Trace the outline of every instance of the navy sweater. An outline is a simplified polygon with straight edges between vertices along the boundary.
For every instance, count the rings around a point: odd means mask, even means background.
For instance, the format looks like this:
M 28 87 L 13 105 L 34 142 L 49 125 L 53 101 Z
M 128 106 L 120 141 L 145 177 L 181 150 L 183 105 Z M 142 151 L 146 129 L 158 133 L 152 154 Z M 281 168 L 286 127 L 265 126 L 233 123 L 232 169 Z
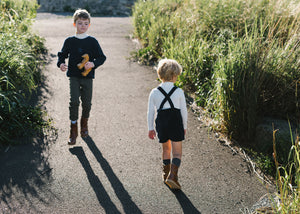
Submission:
M 105 62 L 106 58 L 97 40 L 93 37 L 89 36 L 83 39 L 75 38 L 77 37 L 73 36 L 67 38 L 64 42 L 62 49 L 58 54 L 58 60 L 57 65 L 59 68 L 61 64 L 64 63 L 66 58 L 69 58 L 67 76 L 70 77 L 91 78 L 95 78 L 95 69 L 101 65 Z M 95 66 L 86 77 L 82 76 L 81 74 L 84 70 L 84 68 L 80 70 L 77 66 L 83 59 L 81 55 L 88 54 L 89 56 L 89 61 L 93 62 Z

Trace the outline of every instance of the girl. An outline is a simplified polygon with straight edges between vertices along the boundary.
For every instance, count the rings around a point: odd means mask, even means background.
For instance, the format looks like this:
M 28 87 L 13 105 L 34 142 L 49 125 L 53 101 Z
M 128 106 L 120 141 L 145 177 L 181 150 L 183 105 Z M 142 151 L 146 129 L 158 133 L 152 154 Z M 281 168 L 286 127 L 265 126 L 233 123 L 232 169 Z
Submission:
M 174 60 L 168 59 L 164 59 L 159 62 L 157 72 L 159 78 L 162 82 L 158 87 L 153 89 L 149 96 L 147 117 L 148 115 L 148 128 L 149 132 L 148 135 L 150 139 L 154 139 L 157 131 L 157 136 L 161 144 L 162 142 L 163 175 L 164 182 L 172 189 L 182 189 L 178 181 L 178 169 L 181 163 L 182 149 L 182 142 L 185 136 L 187 127 L 187 111 L 185 98 L 183 90 L 173 85 L 182 71 L 182 67 Z M 156 111 L 155 127 L 156 131 L 154 129 L 154 119 L 155 113 Z M 172 161 L 171 158 L 171 152 L 172 154 Z

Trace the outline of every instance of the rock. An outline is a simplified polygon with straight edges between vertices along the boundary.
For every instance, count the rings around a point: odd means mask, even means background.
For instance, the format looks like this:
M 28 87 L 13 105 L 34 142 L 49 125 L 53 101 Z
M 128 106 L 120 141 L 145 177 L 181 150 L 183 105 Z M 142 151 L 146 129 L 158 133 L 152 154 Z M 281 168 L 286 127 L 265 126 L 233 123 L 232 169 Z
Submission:
M 134 4 L 135 0 L 38 0 L 38 4 L 40 5 L 39 11 L 42 12 L 73 12 L 77 9 L 80 8 L 87 9 L 90 13 L 94 14 L 98 14 L 103 16 L 129 16 L 131 13 L 131 9 Z
M 258 152 L 263 152 L 264 154 L 268 154 L 271 156 L 273 152 L 273 131 L 276 130 L 275 134 L 275 138 L 277 154 L 283 159 L 287 159 L 292 144 L 291 139 L 291 131 L 292 128 L 292 133 L 295 140 L 295 132 L 292 123 L 291 126 L 292 127 L 290 130 L 290 126 L 288 121 L 286 120 L 282 120 L 271 118 L 266 118 L 268 117 L 262 119 L 264 120 L 259 124 L 257 125 L 256 130 L 255 143 L 255 148 L 257 148 Z
M 255 203 L 250 210 L 252 214 L 259 214 L 263 213 L 267 214 L 276 213 L 274 207 L 280 203 L 280 199 L 276 193 L 271 194 L 269 193 L 267 194 L 266 194 L 259 199 L 258 202 Z

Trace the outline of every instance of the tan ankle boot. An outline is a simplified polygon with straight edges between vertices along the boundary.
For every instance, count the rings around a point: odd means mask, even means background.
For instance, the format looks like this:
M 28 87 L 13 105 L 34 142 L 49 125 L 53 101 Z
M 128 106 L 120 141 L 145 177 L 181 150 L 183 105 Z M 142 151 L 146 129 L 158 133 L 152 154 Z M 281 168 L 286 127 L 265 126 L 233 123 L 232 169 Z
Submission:
M 176 165 L 172 164 L 171 163 L 171 167 L 170 172 L 167 178 L 165 183 L 172 189 L 181 189 L 181 187 L 178 181 L 178 175 L 177 177 L 178 171 L 178 167 Z
M 71 123 L 70 137 L 69 138 L 68 144 L 70 145 L 74 145 L 76 143 L 76 139 L 78 135 L 78 131 L 77 122 L 74 124 Z
M 163 181 L 165 182 L 169 174 L 171 166 L 171 164 L 167 164 L 169 165 L 164 165 L 163 168 Z
M 80 122 L 81 124 L 81 130 L 80 134 L 81 132 L 81 137 L 87 137 L 88 135 L 88 124 L 87 126 L 88 122 L 88 118 L 84 118 L 82 117 Z

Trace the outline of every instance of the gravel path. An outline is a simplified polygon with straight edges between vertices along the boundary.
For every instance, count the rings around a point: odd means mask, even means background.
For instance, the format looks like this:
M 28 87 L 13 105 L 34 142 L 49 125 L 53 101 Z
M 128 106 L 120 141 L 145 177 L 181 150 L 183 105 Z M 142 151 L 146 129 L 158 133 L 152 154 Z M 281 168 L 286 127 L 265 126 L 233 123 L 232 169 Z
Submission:
M 50 62 L 44 69 L 46 80 L 40 101 L 53 119 L 54 125 L 57 129 L 57 138 L 34 139 L 35 144 L 13 147 L 0 154 L 0 213 L 146 213 L 179 213 L 226 214 L 245 213 L 267 190 L 257 177 L 249 172 L 247 164 L 239 154 L 234 155 L 230 149 L 220 144 L 194 114 L 189 110 L 188 132 L 183 147 L 183 159 L 179 174 L 179 180 L 182 186 L 182 192 L 172 192 L 161 181 L 161 149 L 158 143 L 147 138 L 147 125 L 146 121 L 147 101 L 150 90 L 158 84 L 156 75 L 152 68 L 142 66 L 127 59 L 136 46 L 128 37 L 133 30 L 130 18 L 93 18 L 88 34 L 96 36 L 107 58 L 106 64 L 96 70 L 96 77 L 94 84 L 93 104 L 89 123 L 90 137 L 86 139 L 78 138 L 76 146 L 67 146 L 69 130 L 68 109 L 69 96 L 68 79 L 56 66 L 57 54 L 67 36 L 75 34 L 71 17 L 66 14 L 43 14 L 39 13 L 33 29 L 46 39 Z

